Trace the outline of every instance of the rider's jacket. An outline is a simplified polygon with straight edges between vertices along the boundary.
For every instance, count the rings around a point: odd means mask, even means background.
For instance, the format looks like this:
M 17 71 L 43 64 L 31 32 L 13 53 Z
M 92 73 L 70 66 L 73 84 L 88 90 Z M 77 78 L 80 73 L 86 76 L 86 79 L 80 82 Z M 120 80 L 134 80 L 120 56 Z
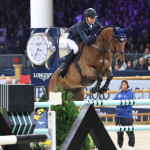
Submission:
M 68 38 L 74 41 L 78 44 L 78 43 L 83 42 L 88 45 L 93 44 L 91 43 L 95 42 L 96 38 L 96 35 L 90 36 L 90 33 L 97 28 L 98 29 L 99 29 L 103 27 L 97 19 L 96 19 L 94 24 L 93 24 L 91 28 L 87 23 L 85 19 L 84 19 L 79 22 L 75 24 L 68 29 L 67 29 L 66 33 L 67 32 L 69 33 Z

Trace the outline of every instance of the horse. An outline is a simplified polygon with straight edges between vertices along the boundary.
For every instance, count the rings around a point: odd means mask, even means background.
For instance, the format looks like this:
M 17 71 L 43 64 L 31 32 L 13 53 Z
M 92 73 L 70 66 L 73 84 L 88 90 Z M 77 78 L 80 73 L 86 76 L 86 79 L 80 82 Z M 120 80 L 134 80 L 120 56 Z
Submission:
M 92 93 L 96 93 L 102 94 L 108 90 L 108 87 L 113 77 L 112 70 L 112 65 L 111 67 L 113 55 L 117 56 L 116 57 L 116 62 L 120 65 L 122 65 L 125 60 L 124 53 L 125 44 L 127 40 L 126 39 L 126 33 L 127 29 L 122 29 L 118 27 L 114 26 L 108 26 L 96 31 L 99 33 L 97 37 L 95 42 L 91 45 L 90 46 L 86 45 L 84 45 L 82 53 L 79 59 L 77 61 L 75 58 L 69 66 L 66 74 L 63 79 L 58 76 L 60 69 L 60 68 L 57 69 L 52 76 L 49 81 L 48 90 L 48 92 L 56 92 L 57 85 L 59 84 L 62 89 L 71 91 L 74 94 L 73 99 L 77 101 L 83 101 L 84 99 L 84 87 L 90 86 L 96 82 L 95 86 L 90 89 L 91 94 Z M 108 76 L 105 83 L 103 87 L 100 87 L 104 76 Z

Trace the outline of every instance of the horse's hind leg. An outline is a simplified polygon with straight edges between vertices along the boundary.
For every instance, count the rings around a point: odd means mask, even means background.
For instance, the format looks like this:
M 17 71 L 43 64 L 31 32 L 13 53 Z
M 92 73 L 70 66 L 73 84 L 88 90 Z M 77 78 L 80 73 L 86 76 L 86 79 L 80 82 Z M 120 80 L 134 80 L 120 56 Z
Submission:
M 95 86 L 90 89 L 90 93 L 96 93 L 100 88 L 101 82 L 103 81 L 103 77 L 102 77 L 101 73 L 97 73 L 97 77 L 96 75 L 97 79 L 97 81 Z
M 107 74 L 107 79 L 103 87 L 98 90 L 98 93 L 102 94 L 108 90 L 108 85 L 109 87 L 110 81 L 111 81 L 113 77 L 113 74 L 110 70 Z

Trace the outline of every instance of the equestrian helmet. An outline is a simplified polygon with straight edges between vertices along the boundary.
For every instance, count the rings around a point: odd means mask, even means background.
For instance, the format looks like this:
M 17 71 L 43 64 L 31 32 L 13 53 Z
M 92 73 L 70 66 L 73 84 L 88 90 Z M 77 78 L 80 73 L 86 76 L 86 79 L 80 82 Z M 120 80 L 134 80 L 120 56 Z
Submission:
M 84 17 L 89 17 L 93 18 L 97 17 L 97 15 L 96 11 L 92 8 L 89 8 L 85 10 L 84 13 Z

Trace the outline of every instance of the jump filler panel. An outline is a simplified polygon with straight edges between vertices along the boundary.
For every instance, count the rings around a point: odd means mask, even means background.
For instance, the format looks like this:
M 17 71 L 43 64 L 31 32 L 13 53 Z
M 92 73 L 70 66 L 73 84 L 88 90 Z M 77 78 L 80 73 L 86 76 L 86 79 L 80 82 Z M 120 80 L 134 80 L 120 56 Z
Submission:
M 34 86 L 32 85 L 2 85 L 4 84 L 0 85 L 0 107 L 4 108 L 9 112 L 33 112 L 34 110 Z

